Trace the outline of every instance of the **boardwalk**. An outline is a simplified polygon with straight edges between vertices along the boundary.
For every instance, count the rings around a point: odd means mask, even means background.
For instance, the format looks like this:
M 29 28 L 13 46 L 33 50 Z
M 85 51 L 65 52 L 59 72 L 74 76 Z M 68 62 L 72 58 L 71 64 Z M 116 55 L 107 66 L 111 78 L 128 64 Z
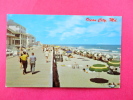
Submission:
M 32 51 L 29 52 L 29 54 L 30 56 L 32 52 L 34 52 L 36 57 L 37 57 L 36 65 L 35 69 L 36 73 L 32 75 L 30 72 L 30 67 L 29 63 L 28 66 L 27 70 L 29 73 L 25 75 L 22 74 L 23 69 L 20 69 L 20 63 L 17 61 L 19 60 L 18 57 L 13 57 L 7 58 L 7 67 L 6 67 L 7 69 L 6 80 L 7 78 L 6 82 L 6 86 L 9 87 L 52 87 L 52 68 L 51 63 L 52 61 L 51 60 L 53 55 L 52 56 L 52 52 L 50 53 L 50 57 L 49 59 L 51 62 L 48 63 L 47 64 L 44 56 L 44 52 L 43 54 L 41 47 L 39 48 L 37 48 Z

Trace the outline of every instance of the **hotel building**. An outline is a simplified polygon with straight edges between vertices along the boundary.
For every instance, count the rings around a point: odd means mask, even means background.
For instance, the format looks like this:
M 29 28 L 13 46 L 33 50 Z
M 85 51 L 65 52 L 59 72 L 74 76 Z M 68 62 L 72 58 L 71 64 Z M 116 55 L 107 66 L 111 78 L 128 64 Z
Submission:
M 12 30 L 12 33 L 14 36 L 13 40 L 12 38 L 11 40 L 7 34 L 7 44 L 8 45 L 10 45 L 10 47 L 13 47 L 13 46 L 18 47 L 27 47 L 33 43 L 34 41 L 35 43 L 35 37 L 33 35 L 29 34 L 26 33 L 26 28 L 23 26 L 17 23 L 12 20 L 9 20 L 7 23 L 7 30 L 8 28 L 7 32 L 8 35 L 10 33 L 8 31 L 11 30 Z M 9 46 L 6 46 L 8 47 L 9 47 Z

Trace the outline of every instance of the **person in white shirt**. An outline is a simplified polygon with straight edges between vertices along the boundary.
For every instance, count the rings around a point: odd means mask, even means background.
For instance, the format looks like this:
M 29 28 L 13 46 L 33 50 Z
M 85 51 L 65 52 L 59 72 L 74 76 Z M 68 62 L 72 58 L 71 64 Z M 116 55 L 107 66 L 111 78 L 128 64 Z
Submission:
M 29 61 L 30 61 L 31 69 L 32 74 L 34 74 L 35 68 L 36 56 L 35 58 L 34 53 L 32 53 L 32 57 L 31 55 Z

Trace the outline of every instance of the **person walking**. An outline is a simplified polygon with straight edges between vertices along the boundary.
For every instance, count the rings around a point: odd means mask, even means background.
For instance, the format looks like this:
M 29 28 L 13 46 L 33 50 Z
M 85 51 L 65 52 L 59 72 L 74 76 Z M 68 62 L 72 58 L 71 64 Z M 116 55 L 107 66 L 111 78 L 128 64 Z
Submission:
M 20 52 L 20 48 L 18 48 L 17 52 L 17 56 L 19 56 L 21 51 Z
M 26 48 L 23 48 L 23 51 L 27 53 L 27 52 Z
M 34 74 L 35 68 L 36 56 L 35 58 L 34 53 L 32 53 L 32 54 L 29 60 L 30 60 L 29 63 L 30 61 L 31 70 L 32 74 Z
M 24 76 L 27 72 L 26 73 L 27 65 L 27 60 L 29 56 L 28 53 L 24 52 L 23 51 L 23 55 L 20 57 L 21 59 L 22 64 L 24 69 L 23 72 Z
M 46 50 L 45 55 L 46 59 L 46 63 L 48 63 L 48 60 L 49 54 L 48 50 Z
M 44 45 L 42 48 L 44 54 Z
M 22 52 L 19 58 L 20 64 L 20 69 L 22 69 L 22 63 L 21 56 L 23 55 Z

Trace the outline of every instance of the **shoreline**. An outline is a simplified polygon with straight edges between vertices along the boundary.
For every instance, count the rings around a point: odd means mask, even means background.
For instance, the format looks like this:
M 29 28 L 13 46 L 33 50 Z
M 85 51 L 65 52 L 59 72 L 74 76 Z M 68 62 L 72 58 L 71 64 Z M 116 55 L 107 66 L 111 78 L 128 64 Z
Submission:
M 120 54 L 121 52 L 121 45 L 93 45 L 85 44 L 87 45 L 81 44 L 59 44 L 57 45 L 63 48 L 75 49 L 76 51 L 76 49 L 80 50 L 89 51 L 101 52 L 106 53 L 111 53 Z M 116 47 L 113 47 L 114 46 Z
M 81 55 L 85 57 L 91 58 L 95 57 L 93 58 L 99 60 L 100 59 L 105 60 L 106 58 L 106 61 L 109 61 L 109 59 L 119 60 L 120 62 L 121 58 L 121 52 L 115 51 L 110 52 L 109 50 L 101 49 L 90 49 L 80 48 L 74 47 L 70 47 L 64 46 L 66 47 L 62 46 L 58 46 L 64 51 L 65 55 L 67 53 L 65 52 L 69 50 L 72 51 L 73 54 L 76 54 Z

